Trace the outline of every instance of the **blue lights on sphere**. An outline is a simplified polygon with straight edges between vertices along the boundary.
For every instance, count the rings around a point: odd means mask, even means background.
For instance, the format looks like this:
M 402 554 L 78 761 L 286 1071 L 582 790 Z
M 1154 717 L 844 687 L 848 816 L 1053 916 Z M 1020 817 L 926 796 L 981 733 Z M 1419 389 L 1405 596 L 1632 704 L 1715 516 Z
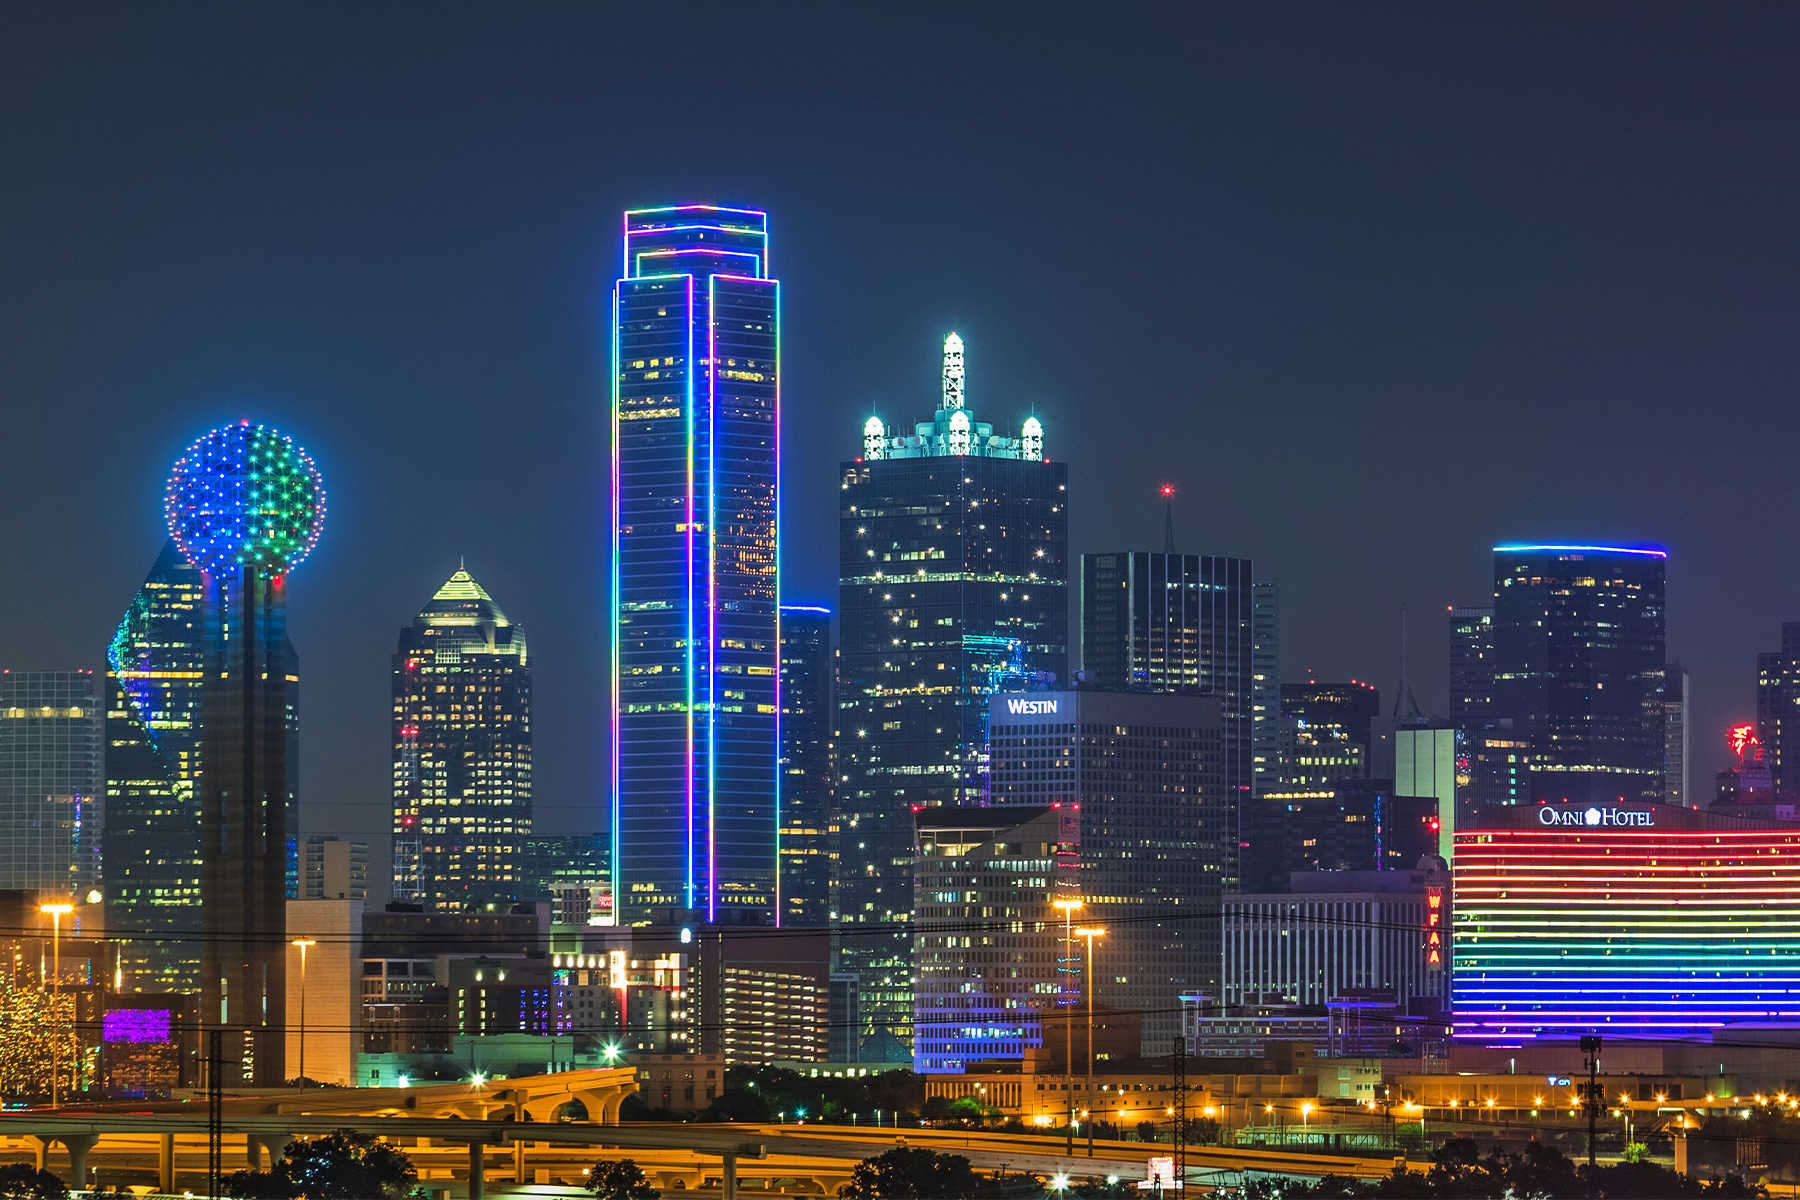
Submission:
M 167 485 L 165 511 L 170 534 L 191 564 L 211 576 L 249 564 L 270 575 L 284 575 L 304 560 L 316 542 L 324 520 L 325 500 L 321 475 L 307 452 L 273 427 L 244 422 L 215 429 L 197 440 L 174 466 Z

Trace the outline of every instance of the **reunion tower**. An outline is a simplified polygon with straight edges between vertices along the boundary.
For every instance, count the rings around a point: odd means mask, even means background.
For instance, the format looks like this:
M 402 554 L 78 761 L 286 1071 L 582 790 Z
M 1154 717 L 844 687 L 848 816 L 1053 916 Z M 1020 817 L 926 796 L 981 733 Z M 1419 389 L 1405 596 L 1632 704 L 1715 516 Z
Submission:
M 213 430 L 194 443 L 172 469 L 165 498 L 169 534 L 204 579 L 205 657 L 198 790 L 202 817 L 203 873 L 202 1028 L 223 1030 L 224 1080 L 228 1085 L 277 1086 L 285 1080 L 285 878 L 290 796 L 290 708 L 298 671 L 285 626 L 286 578 L 317 542 L 325 511 L 321 476 L 307 453 L 272 427 L 243 422 Z

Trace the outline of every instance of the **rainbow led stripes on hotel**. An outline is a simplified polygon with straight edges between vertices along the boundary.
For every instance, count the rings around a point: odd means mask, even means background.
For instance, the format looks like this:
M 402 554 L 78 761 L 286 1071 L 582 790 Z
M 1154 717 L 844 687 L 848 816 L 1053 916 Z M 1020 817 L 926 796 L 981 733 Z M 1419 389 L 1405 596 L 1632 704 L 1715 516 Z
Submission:
M 1704 814 L 1657 805 L 1639 813 L 1589 808 L 1519 810 L 1515 828 L 1457 833 L 1454 872 L 1454 1010 L 1457 1036 L 1501 1043 L 1544 1035 L 1692 1036 L 1728 1023 L 1791 1018 L 1800 1004 L 1800 833 L 1768 829 L 1634 828 L 1636 821 L 1699 826 Z M 1544 814 L 1568 814 L 1567 823 L 1545 824 Z

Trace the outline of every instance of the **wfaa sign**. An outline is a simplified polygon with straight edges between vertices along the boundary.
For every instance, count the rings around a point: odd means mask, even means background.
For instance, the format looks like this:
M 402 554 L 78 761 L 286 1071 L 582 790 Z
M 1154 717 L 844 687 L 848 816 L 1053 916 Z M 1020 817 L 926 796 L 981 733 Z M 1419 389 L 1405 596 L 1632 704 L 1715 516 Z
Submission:
M 1639 810 L 1592 806 L 1582 809 L 1561 809 L 1545 806 L 1539 808 L 1537 814 L 1540 824 L 1551 827 L 1652 827 L 1654 823 L 1653 813 L 1647 810 Z

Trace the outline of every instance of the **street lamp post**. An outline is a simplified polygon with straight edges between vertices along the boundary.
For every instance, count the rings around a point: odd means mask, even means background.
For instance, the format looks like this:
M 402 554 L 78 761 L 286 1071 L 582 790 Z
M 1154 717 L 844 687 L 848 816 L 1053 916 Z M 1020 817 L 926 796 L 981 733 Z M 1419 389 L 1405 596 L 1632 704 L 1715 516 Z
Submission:
M 1085 985 L 1087 1005 L 1087 1066 L 1085 1091 L 1088 1104 L 1087 1157 L 1093 1158 L 1093 1113 L 1094 1109 L 1093 1084 L 1094 1051 L 1093 1040 L 1093 999 L 1094 995 L 1093 962 L 1093 938 L 1105 935 L 1105 930 L 1098 928 L 1082 928 L 1075 930 L 1076 934 L 1085 938 L 1087 945 L 1087 956 L 1085 974 Z
M 54 1002 L 60 999 L 60 916 L 73 912 L 73 905 L 64 902 L 40 905 L 40 911 L 53 917 L 53 951 L 52 984 L 53 1005 L 56 1009 L 58 1019 L 52 1024 L 52 1079 L 53 1107 L 60 1107 L 60 1004 Z
M 1065 1155 L 1073 1155 L 1074 1110 L 1072 1088 L 1073 1073 L 1072 1030 L 1073 1012 L 1065 1012 L 1066 1048 L 1064 1087 L 1067 1102 Z M 1072 958 L 1072 914 L 1084 906 L 1084 902 L 1077 897 L 1053 900 L 1053 907 L 1063 912 L 1065 927 L 1064 951 L 1060 961 L 1067 962 Z
M 301 1087 L 305 1086 L 306 988 L 306 969 L 308 948 L 317 944 L 316 939 L 296 939 L 291 943 L 300 950 L 300 986 L 299 1057 L 298 1082 Z

